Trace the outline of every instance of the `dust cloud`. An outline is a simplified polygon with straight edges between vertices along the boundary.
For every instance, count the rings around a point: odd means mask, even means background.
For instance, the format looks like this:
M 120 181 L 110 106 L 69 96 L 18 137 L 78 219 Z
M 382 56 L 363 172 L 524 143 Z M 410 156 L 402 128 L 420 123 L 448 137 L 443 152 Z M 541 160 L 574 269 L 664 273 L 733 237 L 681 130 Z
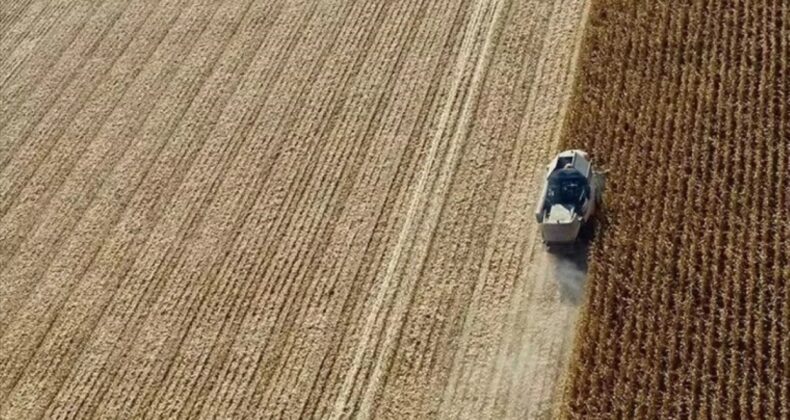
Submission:
M 584 286 L 587 274 L 586 248 L 570 254 L 554 255 L 549 255 L 549 263 L 552 274 L 558 284 L 560 292 L 560 297 L 562 302 L 576 306 L 582 302 L 584 294 Z

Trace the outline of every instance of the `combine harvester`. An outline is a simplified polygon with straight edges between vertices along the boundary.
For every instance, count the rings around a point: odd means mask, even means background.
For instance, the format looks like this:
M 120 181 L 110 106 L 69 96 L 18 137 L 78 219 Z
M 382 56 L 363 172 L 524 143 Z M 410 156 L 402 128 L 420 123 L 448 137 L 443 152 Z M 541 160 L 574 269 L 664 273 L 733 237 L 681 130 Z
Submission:
M 580 150 L 566 150 L 557 155 L 548 166 L 541 197 L 537 205 L 535 216 L 540 227 L 544 243 L 549 252 L 577 252 L 580 244 L 589 238 L 591 231 L 591 219 L 600 201 L 603 185 L 603 175 L 594 172 L 588 153 Z

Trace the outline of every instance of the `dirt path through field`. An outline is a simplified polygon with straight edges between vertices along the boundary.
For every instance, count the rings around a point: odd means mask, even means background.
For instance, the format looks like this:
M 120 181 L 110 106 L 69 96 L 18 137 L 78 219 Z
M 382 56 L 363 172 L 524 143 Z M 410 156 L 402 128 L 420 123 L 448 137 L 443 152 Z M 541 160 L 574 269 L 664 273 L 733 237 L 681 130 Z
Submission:
M 577 268 L 544 254 L 532 216 L 544 163 L 555 153 L 585 9 L 585 0 L 318 1 L 248 1 L 168 0 L 83 2 L 69 8 L 64 1 L 17 1 L 0 5 L 0 303 L 0 418 L 145 416 L 166 418 L 343 417 L 547 418 L 569 348 L 582 283 Z

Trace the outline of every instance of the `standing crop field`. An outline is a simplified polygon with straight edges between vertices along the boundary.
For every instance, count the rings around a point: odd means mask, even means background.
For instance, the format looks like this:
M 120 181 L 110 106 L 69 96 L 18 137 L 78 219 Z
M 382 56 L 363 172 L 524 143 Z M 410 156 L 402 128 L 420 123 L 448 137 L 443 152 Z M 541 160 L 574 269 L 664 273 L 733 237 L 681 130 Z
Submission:
M 580 59 L 580 72 L 564 143 L 590 150 L 599 163 L 608 169 L 606 207 L 591 261 L 587 303 L 580 325 L 564 406 L 567 417 L 581 418 L 790 418 L 790 153 L 790 3 L 780 0 L 614 1 L 593 1 Z
M 586 8 L 584 0 L 377 0 L 273 1 L 159 0 L 125 1 L 10 0 L 0 2 L 0 418 L 332 418 L 347 417 L 548 418 L 571 346 L 581 282 L 576 274 L 563 284 L 556 280 L 562 271 L 542 250 L 532 218 L 543 164 L 556 152 Z

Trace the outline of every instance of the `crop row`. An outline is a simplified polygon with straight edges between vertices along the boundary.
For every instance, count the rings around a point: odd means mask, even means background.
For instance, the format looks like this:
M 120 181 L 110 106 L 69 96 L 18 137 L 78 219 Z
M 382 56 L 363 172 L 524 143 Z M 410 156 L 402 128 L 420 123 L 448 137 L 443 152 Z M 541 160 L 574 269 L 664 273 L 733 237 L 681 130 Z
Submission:
M 790 7 L 783 1 L 723 1 L 701 0 L 685 2 L 594 1 L 581 57 L 581 71 L 564 138 L 566 146 L 588 149 L 600 165 L 608 170 L 605 205 L 591 259 L 588 295 L 565 397 L 565 414 L 571 417 L 788 417 L 789 412 L 790 334 L 790 230 L 787 180 L 790 161 L 790 113 L 787 108 Z

